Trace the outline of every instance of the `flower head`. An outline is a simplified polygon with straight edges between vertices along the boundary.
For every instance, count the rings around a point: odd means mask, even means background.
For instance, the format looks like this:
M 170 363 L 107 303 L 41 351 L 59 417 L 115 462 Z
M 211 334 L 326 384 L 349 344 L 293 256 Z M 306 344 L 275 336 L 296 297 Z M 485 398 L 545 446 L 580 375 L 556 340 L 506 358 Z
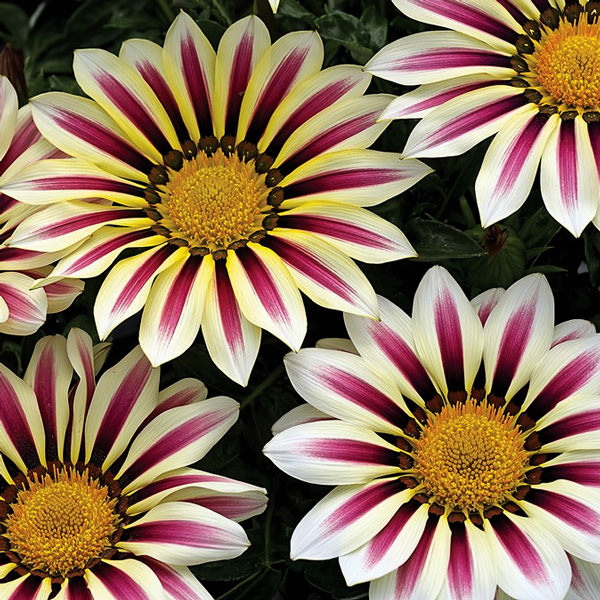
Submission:
M 106 344 L 93 348 L 88 334 L 74 328 L 66 339 L 61 336 L 44 337 L 37 344 L 23 380 L 0 364 L 0 384 L 2 388 L 0 464 L 3 483 L 0 502 L 3 543 L 0 552 L 0 593 L 6 598 L 45 600 L 51 596 L 63 600 L 116 598 L 163 598 L 165 593 L 210 600 L 210 596 L 186 566 L 238 556 L 250 544 L 238 521 L 263 512 L 266 502 L 264 489 L 188 467 L 205 455 L 238 418 L 238 404 L 225 396 L 206 399 L 206 387 L 196 379 L 184 379 L 159 392 L 159 369 L 153 368 L 138 347 L 96 380 L 95 375 L 105 356 Z
M 258 351 L 262 327 L 298 350 L 306 331 L 306 317 L 299 289 L 323 306 L 376 317 L 377 303 L 372 287 L 351 258 L 377 263 L 415 255 L 401 230 L 363 208 L 402 192 L 430 171 L 424 164 L 390 153 L 367 150 L 387 125 L 377 121 L 391 98 L 385 95 L 362 96 L 371 78 L 359 67 L 342 65 L 322 70 L 323 46 L 315 32 L 293 32 L 271 45 L 266 26 L 254 16 L 237 21 L 225 32 L 216 54 L 204 34 L 188 15 L 181 13 L 170 27 L 163 48 L 146 40 L 126 40 L 118 57 L 102 50 L 77 50 L 74 62 L 75 77 L 91 100 L 60 93 L 45 94 L 32 100 L 34 119 L 46 137 L 73 158 L 69 162 L 43 161 L 25 170 L 3 190 L 28 203 L 49 205 L 18 226 L 9 243 L 14 248 L 53 251 L 77 244 L 57 265 L 51 276 L 92 277 L 105 271 L 124 248 L 142 250 L 113 266 L 99 292 L 95 307 L 96 324 L 103 339 L 121 322 L 144 307 L 139 343 L 155 366 L 176 357 L 191 345 L 201 325 L 209 352 L 221 371 L 245 385 Z M 87 200 L 90 196 L 104 198 L 103 202 Z
M 52 269 L 48 266 L 66 252 L 40 252 L 6 247 L 5 242 L 24 219 L 37 211 L 37 207 L 21 204 L 10 196 L 0 193 L 0 333 L 16 335 L 28 335 L 34 333 L 45 321 L 48 314 L 66 309 L 83 289 L 83 282 L 76 279 L 60 279 L 44 289 L 31 289 L 37 280 L 45 278 Z M 18 110 L 17 93 L 6 77 L 0 75 L 0 187 L 10 184 L 23 168 L 40 159 L 62 156 L 62 153 L 41 137 L 32 119 L 29 105 Z
M 598 446 L 600 374 L 600 337 L 589 322 L 574 320 L 554 326 L 553 297 L 543 275 L 528 275 L 506 291 L 494 288 L 469 302 L 447 271 L 435 266 L 425 275 L 416 293 L 412 318 L 392 303 L 380 297 L 381 321 L 345 315 L 352 346 L 336 341 L 286 357 L 287 372 L 296 390 L 309 404 L 294 409 L 274 425 L 275 436 L 263 450 L 286 473 L 312 483 L 339 485 L 302 519 L 292 537 L 292 558 L 323 559 L 338 558 L 348 584 L 371 581 L 370 600 L 493 600 L 497 588 L 519 600 L 563 599 L 571 581 L 571 560 L 600 561 L 600 497 L 597 490 L 600 465 Z
M 544 0 L 525 2 L 514 0 L 443 0 L 433 3 L 422 0 L 394 0 L 395 5 L 407 15 L 427 23 L 448 28 L 452 31 L 430 31 L 409 36 L 392 43 L 377 54 L 366 67 L 372 73 L 402 84 L 423 86 L 395 100 L 384 113 L 385 118 L 422 118 L 410 135 L 404 152 L 406 156 L 452 156 L 462 153 L 489 136 L 495 135 L 484 159 L 475 188 L 482 224 L 486 227 L 512 214 L 523 204 L 530 192 L 541 160 L 541 193 L 548 212 L 577 237 L 591 220 L 600 229 L 600 220 L 596 217 L 600 199 L 600 12 L 598 3 L 581 0 L 571 2 Z

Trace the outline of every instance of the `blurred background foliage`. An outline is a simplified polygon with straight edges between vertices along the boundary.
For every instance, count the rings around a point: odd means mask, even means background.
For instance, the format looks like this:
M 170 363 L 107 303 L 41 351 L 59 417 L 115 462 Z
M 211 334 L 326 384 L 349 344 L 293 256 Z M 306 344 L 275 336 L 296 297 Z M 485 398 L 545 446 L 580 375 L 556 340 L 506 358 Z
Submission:
M 557 321 L 583 317 L 600 326 L 600 233 L 591 226 L 576 240 L 545 213 L 537 185 L 524 207 L 508 219 L 484 231 L 479 225 L 473 185 L 489 139 L 458 158 L 427 161 L 436 171 L 400 197 L 388 201 L 374 210 L 403 229 L 419 253 L 419 258 L 383 265 L 362 265 L 376 290 L 410 312 L 414 292 L 424 272 L 434 263 L 445 265 L 471 296 L 491 287 L 506 287 L 529 272 L 545 272 L 555 293 Z M 0 48 L 6 43 L 23 50 L 27 90 L 21 90 L 21 100 L 52 89 L 81 94 L 72 74 L 72 51 L 82 47 L 100 47 L 117 53 L 122 40 L 140 36 L 161 43 L 168 26 L 180 9 L 190 12 L 215 46 L 227 25 L 252 12 L 264 18 L 274 39 L 292 30 L 317 29 L 325 43 L 325 66 L 350 62 L 364 64 L 383 44 L 426 27 L 401 15 L 388 0 L 283 0 L 275 17 L 264 0 L 48 0 L 0 3 Z M 266 513 L 246 524 L 253 546 L 237 560 L 206 565 L 193 569 L 217 600 L 296 600 L 364 599 L 368 596 L 367 585 L 346 588 L 336 562 L 289 561 L 289 538 L 296 523 L 329 490 L 296 481 L 277 471 L 261 454 L 261 447 L 271 438 L 270 427 L 281 415 L 301 402 L 287 381 L 281 360 L 287 347 L 264 331 L 262 348 L 248 388 L 241 388 L 224 377 L 212 364 L 201 338 L 186 354 L 162 368 L 163 386 L 190 375 L 204 380 L 211 395 L 228 394 L 241 402 L 241 419 L 202 463 L 200 467 L 268 487 L 271 502 Z M 36 341 L 43 335 L 66 332 L 75 325 L 84 328 L 97 340 L 92 314 L 93 301 L 101 280 L 88 280 L 85 293 L 64 314 L 52 315 L 42 330 L 32 338 L 3 338 L 0 344 L 0 360 L 22 374 Z M 305 346 L 312 346 L 322 337 L 346 336 L 341 315 L 321 308 L 306 300 L 309 328 Z M 136 345 L 139 315 L 119 327 L 110 338 L 115 343 L 107 364 L 112 364 Z M 390 126 L 374 147 L 384 150 L 400 152 L 414 121 L 397 121 Z M 376 79 L 369 91 L 401 94 L 405 89 Z

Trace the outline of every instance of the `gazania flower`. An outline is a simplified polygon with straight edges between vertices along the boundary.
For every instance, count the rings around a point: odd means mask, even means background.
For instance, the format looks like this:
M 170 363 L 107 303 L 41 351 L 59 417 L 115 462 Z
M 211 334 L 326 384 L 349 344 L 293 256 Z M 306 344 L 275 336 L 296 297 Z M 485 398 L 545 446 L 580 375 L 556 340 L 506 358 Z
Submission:
M 150 600 L 166 598 L 212 600 L 210 595 L 188 570 L 187 565 L 236 557 L 250 544 L 241 526 L 236 522 L 262 512 L 267 501 L 263 489 L 186 466 L 202 458 L 238 418 L 238 404 L 226 396 L 206 399 L 206 388 L 196 379 L 184 379 L 159 392 L 159 369 L 153 368 L 138 347 L 95 381 L 94 353 L 88 334 L 73 328 L 66 340 L 62 336 L 44 337 L 37 345 L 23 381 L 0 364 L 0 385 L 2 389 L 0 463 L 4 486 L 0 495 L 2 539 L 0 554 L 0 597 L 17 600 L 75 599 L 102 600 L 109 598 Z
M 370 581 L 370 600 L 493 600 L 497 586 L 517 600 L 563 600 L 571 580 L 570 556 L 600 563 L 599 425 L 600 339 L 589 322 L 575 320 L 554 327 L 553 297 L 545 277 L 535 274 L 520 280 L 505 292 L 492 289 L 470 303 L 451 276 L 438 266 L 427 272 L 416 293 L 412 319 L 386 299 L 380 297 L 381 321 L 346 315 L 346 323 L 355 351 L 334 350 L 330 347 L 348 348 L 337 341 L 327 341 L 328 348 L 305 349 L 285 360 L 294 389 L 308 402 L 282 418 L 274 428 L 276 435 L 263 451 L 288 474 L 313 483 L 339 485 L 303 518 L 292 535 L 291 557 L 319 560 L 338 557 L 348 585 Z
M 58 312 L 67 308 L 84 287 L 80 280 L 61 280 L 43 289 L 31 289 L 37 279 L 45 278 L 51 270 L 48 265 L 65 253 L 48 253 L 6 248 L 3 244 L 22 220 L 38 208 L 21 204 L 12 198 L 0 192 L 0 334 L 27 335 L 34 333 L 45 321 L 48 313 Z M 7 78 L 0 75 L 0 187 L 8 185 L 24 167 L 40 159 L 54 157 L 63 154 L 42 138 L 32 120 L 30 107 L 18 108 L 17 94 Z
M 386 118 L 422 118 L 410 135 L 404 152 L 406 156 L 435 157 L 461 154 L 489 136 L 496 134 L 485 156 L 475 187 L 482 224 L 488 226 L 514 213 L 525 201 L 531 189 L 541 160 L 541 192 L 548 212 L 574 235 L 579 236 L 590 220 L 600 229 L 599 203 L 600 199 L 600 5 L 597 1 L 533 0 L 394 0 L 394 4 L 407 15 L 421 21 L 451 29 L 418 33 L 392 43 L 377 54 L 367 65 L 369 72 L 405 85 L 425 84 L 396 100 L 385 113 Z
M 266 26 L 256 17 L 244 18 L 226 30 L 216 54 L 202 32 L 187 14 L 181 13 L 168 31 L 163 48 L 143 39 L 124 42 L 119 58 L 103 50 L 78 50 L 73 64 L 78 83 L 94 101 L 60 93 L 45 94 L 33 100 L 33 115 L 44 136 L 74 158 L 68 163 L 45 160 L 21 172 L 20 177 L 1 189 L 26 203 L 51 204 L 18 226 L 9 243 L 11 247 L 50 252 L 81 244 L 58 263 L 51 276 L 90 277 L 104 272 L 124 248 L 142 248 L 140 253 L 120 261 L 107 276 L 96 299 L 95 318 L 101 338 L 144 306 L 139 342 L 154 366 L 176 357 L 191 345 L 201 325 L 212 360 L 230 377 L 245 385 L 257 354 L 263 327 L 297 350 L 305 335 L 306 317 L 299 289 L 323 306 L 376 317 L 378 304 L 371 286 L 350 257 L 370 262 L 382 262 L 415 255 L 401 230 L 361 207 L 382 201 L 406 189 L 430 171 L 424 164 L 389 153 L 367 150 L 386 125 L 377 121 L 391 97 L 383 95 L 362 96 L 371 77 L 356 66 L 338 66 L 320 71 L 324 47 L 315 32 L 296 32 L 284 36 L 271 46 Z M 112 201 L 110 205 L 86 200 L 90 195 Z

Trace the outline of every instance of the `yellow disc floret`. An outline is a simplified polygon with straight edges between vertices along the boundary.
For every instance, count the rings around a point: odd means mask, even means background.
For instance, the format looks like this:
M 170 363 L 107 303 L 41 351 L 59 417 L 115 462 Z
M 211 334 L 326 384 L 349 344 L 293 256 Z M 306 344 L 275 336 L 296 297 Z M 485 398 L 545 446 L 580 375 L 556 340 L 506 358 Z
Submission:
M 87 472 L 81 473 L 66 469 L 55 472 L 53 476 L 47 474 L 41 477 L 34 473 L 29 479 L 25 488 L 19 491 L 15 500 L 11 505 L 12 511 L 5 519 L 5 536 L 9 541 L 10 549 L 19 556 L 23 565 L 32 570 L 40 570 L 52 576 L 65 576 L 70 572 L 84 568 L 89 561 L 102 555 L 110 546 L 110 538 L 118 527 L 119 517 L 115 510 L 116 499 L 110 497 L 106 487 L 90 477 Z
M 436 503 L 447 506 L 450 510 L 477 511 L 503 502 L 522 480 L 525 472 L 527 457 L 518 427 L 513 425 L 513 419 L 487 403 L 478 404 L 472 399 L 463 404 L 444 407 L 439 414 L 431 415 L 415 447 L 415 470 L 426 491 Z
M 539 83 L 557 103 L 563 103 L 570 107 L 586 109 L 597 109 L 600 105 L 600 23 L 589 23 L 584 18 L 575 23 L 563 22 L 543 39 L 533 56 L 534 68 Z
M 164 218 L 164 225 L 171 230 L 174 236 L 184 238 L 191 246 L 205 247 L 212 251 L 226 248 L 231 243 L 247 238 L 261 227 L 268 191 L 265 182 L 265 174 L 256 173 L 253 163 L 240 160 L 236 154 L 227 157 L 220 148 L 214 155 L 209 157 L 202 153 L 192 160 L 186 161 L 181 170 L 171 174 L 160 208 Z

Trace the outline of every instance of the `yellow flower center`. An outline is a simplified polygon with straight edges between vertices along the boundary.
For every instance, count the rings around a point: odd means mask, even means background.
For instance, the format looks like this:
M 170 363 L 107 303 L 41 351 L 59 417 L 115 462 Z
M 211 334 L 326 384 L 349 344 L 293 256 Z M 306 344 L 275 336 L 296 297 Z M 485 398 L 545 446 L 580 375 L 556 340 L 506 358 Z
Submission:
M 28 479 L 27 486 L 19 491 L 15 500 L 11 505 L 12 511 L 5 519 L 5 536 L 9 541 L 11 550 L 19 555 L 24 566 L 32 570 L 40 570 L 52 576 L 65 576 L 70 572 L 84 568 L 90 560 L 100 557 L 110 546 L 111 537 L 118 527 L 119 516 L 115 511 L 116 499 L 110 497 L 106 487 L 87 474 L 65 469 L 40 477 L 36 473 Z
M 596 22 L 590 24 L 584 18 L 575 23 L 564 21 L 542 41 L 533 55 L 534 67 L 540 85 L 558 102 L 573 107 L 592 109 L 600 106 L 600 24 Z
M 446 506 L 451 510 L 477 511 L 501 503 L 513 492 L 524 477 L 527 459 L 518 427 L 513 425 L 513 418 L 504 414 L 485 402 L 478 404 L 472 399 L 463 404 L 445 406 L 439 414 L 431 415 L 415 447 L 415 470 L 423 486 L 434 502 Z
M 186 240 L 191 246 L 204 247 L 212 251 L 225 249 L 234 242 L 245 239 L 260 229 L 265 215 L 263 211 L 267 206 L 268 189 L 265 183 L 265 174 L 257 174 L 252 161 L 246 162 L 239 159 L 236 153 L 226 156 L 220 148 L 215 154 L 209 157 L 201 151 L 194 159 L 185 162 L 181 170 L 172 172 L 159 208 L 163 216 L 163 223 L 175 236 Z

